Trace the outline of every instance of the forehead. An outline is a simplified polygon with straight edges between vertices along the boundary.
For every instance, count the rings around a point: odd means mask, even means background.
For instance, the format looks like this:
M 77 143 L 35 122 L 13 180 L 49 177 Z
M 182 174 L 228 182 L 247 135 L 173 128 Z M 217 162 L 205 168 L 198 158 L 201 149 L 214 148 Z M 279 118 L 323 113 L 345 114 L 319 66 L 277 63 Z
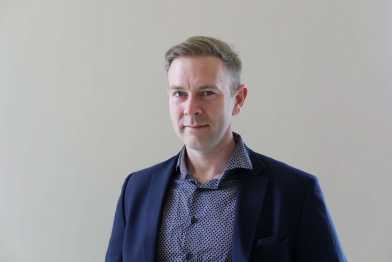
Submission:
M 172 63 L 168 71 L 168 78 L 170 86 L 189 86 L 207 84 L 218 84 L 225 80 L 225 75 L 224 65 L 222 61 L 218 58 L 211 56 L 185 56 L 176 58 Z

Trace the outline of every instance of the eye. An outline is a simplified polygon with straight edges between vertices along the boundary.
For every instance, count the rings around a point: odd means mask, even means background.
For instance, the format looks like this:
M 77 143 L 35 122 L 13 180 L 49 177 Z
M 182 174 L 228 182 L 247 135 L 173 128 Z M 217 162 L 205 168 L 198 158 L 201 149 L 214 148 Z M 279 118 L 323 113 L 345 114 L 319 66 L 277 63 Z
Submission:
M 182 97 L 186 96 L 186 92 L 180 91 L 174 91 L 172 95 L 175 97 Z
M 216 94 L 212 91 L 206 90 L 204 91 L 202 91 L 201 94 L 203 96 L 210 96 Z

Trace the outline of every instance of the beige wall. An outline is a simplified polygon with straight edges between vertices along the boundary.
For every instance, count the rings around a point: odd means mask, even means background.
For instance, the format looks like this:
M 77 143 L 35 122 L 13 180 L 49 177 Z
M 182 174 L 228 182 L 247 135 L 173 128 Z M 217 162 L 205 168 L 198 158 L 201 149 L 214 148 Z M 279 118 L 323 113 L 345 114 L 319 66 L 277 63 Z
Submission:
M 222 38 L 233 44 L 244 60 L 244 79 L 250 87 L 249 101 L 235 123 L 235 127 L 253 149 L 301 168 L 319 177 L 343 244 L 350 261 L 361 262 L 375 261 L 382 262 L 392 261 L 392 251 L 389 238 L 392 233 L 391 191 L 392 121 L 391 88 L 392 48 L 392 7 L 388 0 L 274 1 L 179 1 L 17 0 L 0 0 L 0 262 L 102 261 L 107 246 L 115 205 L 123 180 L 128 173 L 165 159 L 178 151 L 180 144 L 170 127 L 165 90 L 166 86 L 162 55 L 169 46 L 191 35 L 204 34 Z

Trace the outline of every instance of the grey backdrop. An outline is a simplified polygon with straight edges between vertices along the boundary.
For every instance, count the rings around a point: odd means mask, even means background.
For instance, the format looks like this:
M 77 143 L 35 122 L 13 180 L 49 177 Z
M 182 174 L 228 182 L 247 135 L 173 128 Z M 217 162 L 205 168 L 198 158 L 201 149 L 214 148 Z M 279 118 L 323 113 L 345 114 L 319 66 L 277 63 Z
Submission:
M 232 43 L 244 61 L 244 80 L 249 86 L 249 98 L 243 111 L 235 121 L 235 127 L 254 150 L 289 163 L 318 176 L 349 260 L 357 262 L 379 261 L 384 262 L 392 261 L 391 235 L 392 231 L 391 192 L 392 121 L 391 90 L 392 46 L 392 7 L 389 0 L 328 0 L 207 1 L 43 0 L 0 0 L 0 262 L 30 261 L 37 262 L 102 261 L 110 234 L 115 206 L 123 180 L 128 173 L 166 159 L 177 152 L 181 145 L 170 126 L 165 92 L 166 82 L 162 57 L 167 48 L 189 36 L 199 34 L 215 36 Z

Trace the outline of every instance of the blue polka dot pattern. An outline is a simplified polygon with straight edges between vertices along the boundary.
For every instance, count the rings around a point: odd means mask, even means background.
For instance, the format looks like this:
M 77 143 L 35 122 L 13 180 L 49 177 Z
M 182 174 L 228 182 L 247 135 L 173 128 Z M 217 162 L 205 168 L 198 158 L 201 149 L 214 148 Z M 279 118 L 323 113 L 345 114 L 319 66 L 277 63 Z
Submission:
M 234 226 L 235 212 L 237 204 L 238 194 L 238 178 L 232 173 L 228 174 L 227 171 L 238 168 L 253 169 L 246 148 L 239 134 L 233 133 L 236 144 L 235 149 L 225 168 L 225 172 L 220 176 L 203 184 L 195 180 L 189 173 L 186 167 L 185 160 L 186 151 L 184 146 L 180 154 L 177 165 L 177 176 L 173 180 L 170 186 L 163 211 L 158 246 L 158 261 L 232 261 L 231 255 Z

